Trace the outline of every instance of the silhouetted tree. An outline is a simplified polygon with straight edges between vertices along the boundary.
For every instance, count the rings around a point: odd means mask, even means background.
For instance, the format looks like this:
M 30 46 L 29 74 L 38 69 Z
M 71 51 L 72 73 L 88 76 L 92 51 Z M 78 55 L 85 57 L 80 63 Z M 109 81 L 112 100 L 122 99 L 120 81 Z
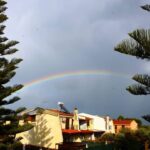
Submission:
M 0 147 L 4 147 L 2 148 L 3 150 L 5 146 L 6 147 L 10 147 L 9 146 L 16 142 L 15 137 L 16 134 L 23 131 L 27 130 L 27 129 L 31 128 L 31 125 L 25 124 L 27 125 L 20 126 L 19 123 L 19 117 L 20 116 L 16 115 L 25 109 L 21 108 L 17 110 L 13 110 L 5 107 L 5 106 L 13 103 L 19 100 L 21 98 L 17 97 L 13 97 L 11 96 L 13 93 L 21 89 L 23 86 L 19 84 L 18 85 L 10 86 L 8 84 L 10 80 L 14 77 L 16 73 L 15 70 L 17 69 L 17 65 L 23 60 L 19 58 L 16 58 L 10 59 L 10 56 L 9 58 L 6 56 L 13 54 L 18 51 L 14 46 L 19 43 L 16 41 L 9 41 L 7 37 L 3 36 L 5 27 L 6 26 L 1 23 L 3 23 L 8 19 L 6 15 L 5 14 L 5 10 L 8 8 L 5 6 L 7 3 L 7 2 L 3 0 L 0 0 Z
M 125 118 L 123 115 L 119 115 L 117 119 L 120 120 L 126 119 Z
M 130 39 L 124 40 L 115 47 L 115 51 L 129 55 L 135 56 L 140 59 L 147 60 L 149 61 L 150 59 L 150 29 L 138 29 L 134 31 L 130 33 L 129 32 Z M 133 80 L 134 80 L 139 83 L 127 87 L 126 89 L 131 93 L 135 95 L 146 95 L 150 94 L 150 75 L 146 74 L 137 74 L 133 76 Z M 144 9 L 145 10 L 150 11 L 150 5 L 145 5 L 140 7 Z M 148 122 L 150 120 L 149 115 L 143 117 L 144 119 L 145 117 Z

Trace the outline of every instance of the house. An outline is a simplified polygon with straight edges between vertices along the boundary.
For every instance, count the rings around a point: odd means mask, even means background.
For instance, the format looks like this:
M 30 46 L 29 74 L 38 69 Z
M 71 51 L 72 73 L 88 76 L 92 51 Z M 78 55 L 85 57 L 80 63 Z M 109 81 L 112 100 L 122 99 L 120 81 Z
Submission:
M 45 147 L 53 149 L 55 149 L 56 145 L 56 143 L 60 143 L 63 142 L 63 138 L 62 134 L 60 121 L 59 114 L 60 113 L 56 112 L 46 109 L 38 108 L 24 112 L 22 113 L 26 113 L 28 116 L 27 120 L 20 120 L 20 125 L 27 121 L 35 126 L 31 129 L 31 130 L 20 133 L 16 135 L 16 138 L 21 137 L 21 143 L 25 145 L 33 145 L 41 147 Z
M 28 110 L 20 114 L 20 115 L 27 114 L 27 119 L 25 120 L 20 120 L 20 125 L 25 123 L 26 122 L 33 124 L 34 127 L 31 130 L 20 133 L 16 135 L 16 138 L 22 137 L 21 141 L 23 145 L 32 145 L 36 146 L 49 148 L 53 149 L 57 149 L 59 143 L 68 142 L 81 142 L 84 140 L 92 140 L 92 135 L 94 131 L 90 130 L 90 124 L 91 126 L 90 120 L 92 119 L 85 117 L 79 117 L 78 115 L 78 111 L 76 108 L 73 113 L 56 109 L 49 109 L 38 108 L 34 109 Z M 88 123 L 84 126 L 88 127 L 83 130 L 80 128 L 80 124 L 84 123 Z
M 132 130 L 133 130 L 133 131 L 138 129 L 138 125 L 136 121 L 134 120 L 113 120 L 113 121 L 115 128 L 115 133 L 119 133 L 121 130 L 126 128 Z
M 78 109 L 76 108 L 75 108 L 73 113 L 72 124 L 72 128 L 66 129 L 62 129 L 64 141 L 71 142 L 75 142 L 90 141 L 88 140 L 93 141 L 100 137 L 101 137 L 102 134 L 106 132 L 111 133 L 115 133 L 113 121 L 109 116 L 104 117 L 100 117 L 100 116 L 83 113 L 78 113 Z
M 68 142 L 80 142 L 84 141 L 95 140 L 100 137 L 103 133 L 108 132 L 114 133 L 114 129 L 113 122 L 108 116 L 106 117 L 101 117 L 84 113 L 79 113 L 77 108 L 74 109 L 73 112 L 69 112 L 64 106 L 61 102 L 60 105 L 60 109 L 50 109 L 38 108 L 27 110 L 19 114 L 21 115 L 26 114 L 28 119 L 24 120 L 20 120 L 20 125 L 25 123 L 26 122 L 32 123 L 34 127 L 31 130 L 20 133 L 16 135 L 16 138 L 22 137 L 21 142 L 25 145 L 32 145 L 54 149 L 57 149 L 59 144 L 61 143 Z
M 62 130 L 63 142 L 80 142 L 88 140 L 93 140 L 93 133 L 96 132 L 92 130 L 92 120 L 91 118 L 78 115 L 78 110 L 76 107 L 72 113 L 71 113 L 67 111 L 58 110 L 50 109 L 51 111 L 58 112 L 59 114 L 61 129 Z

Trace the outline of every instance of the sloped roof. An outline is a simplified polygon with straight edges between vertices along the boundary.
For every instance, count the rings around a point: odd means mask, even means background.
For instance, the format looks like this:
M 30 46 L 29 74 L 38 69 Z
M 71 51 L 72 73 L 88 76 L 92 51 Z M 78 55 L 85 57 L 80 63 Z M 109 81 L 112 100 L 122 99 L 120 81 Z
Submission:
M 35 115 L 40 111 L 45 109 L 38 107 L 35 108 L 30 109 L 26 109 L 18 114 L 20 116 L 24 115 L 25 114 L 31 115 Z
M 24 115 L 25 114 L 32 115 L 36 115 L 37 113 L 41 111 L 46 112 L 44 111 L 56 113 L 60 115 L 60 116 L 64 116 L 71 117 L 73 116 L 73 113 L 69 113 L 65 112 L 55 109 L 49 109 L 37 107 L 38 108 L 31 109 L 27 109 L 20 113 L 19 115 Z
M 64 116 L 71 116 L 72 118 L 73 114 L 74 113 L 68 113 L 55 109 L 48 109 L 51 111 L 59 113 L 59 115 Z

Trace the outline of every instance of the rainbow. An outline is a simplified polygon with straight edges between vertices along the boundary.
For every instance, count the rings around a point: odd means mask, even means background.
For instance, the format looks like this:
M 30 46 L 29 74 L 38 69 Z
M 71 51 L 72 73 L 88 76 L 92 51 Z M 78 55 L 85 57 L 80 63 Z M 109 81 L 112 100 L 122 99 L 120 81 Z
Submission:
M 43 82 L 55 80 L 60 79 L 71 77 L 82 76 L 93 76 L 108 75 L 122 77 L 128 78 L 129 76 L 129 75 L 121 73 L 117 73 L 112 71 L 104 70 L 81 70 L 77 71 L 73 71 L 65 72 L 54 74 L 50 74 L 46 76 L 39 78 L 35 80 L 33 80 L 24 84 L 24 88 L 22 89 L 29 87 L 39 84 L 43 83 Z

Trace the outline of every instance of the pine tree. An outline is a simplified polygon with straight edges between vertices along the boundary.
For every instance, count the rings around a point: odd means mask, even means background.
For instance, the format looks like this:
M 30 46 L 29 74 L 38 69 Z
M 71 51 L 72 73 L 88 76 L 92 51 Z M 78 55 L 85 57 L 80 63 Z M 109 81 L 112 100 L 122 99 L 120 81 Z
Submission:
M 7 16 L 5 14 L 5 10 L 8 8 L 4 6 L 7 4 L 6 1 L 2 0 L 0 0 L 0 146 L 5 145 L 5 146 L 9 146 L 11 144 L 15 143 L 16 140 L 15 137 L 16 134 L 27 130 L 31 128 L 31 125 L 27 124 L 22 126 L 19 125 L 19 118 L 20 120 L 18 113 L 19 113 L 24 109 L 22 108 L 15 110 L 9 109 L 9 108 L 5 106 L 8 105 L 18 101 L 20 98 L 16 96 L 15 97 L 11 96 L 13 93 L 21 89 L 23 86 L 19 84 L 17 85 L 9 86 L 8 84 L 10 80 L 14 77 L 16 73 L 15 70 L 17 69 L 17 65 L 23 60 L 19 58 L 13 58 L 11 59 L 6 56 L 13 54 L 18 51 L 14 46 L 19 43 L 16 41 L 9 41 L 7 37 L 3 36 L 5 27 L 6 26 L 2 24 L 8 19 Z
M 150 5 L 146 4 L 146 5 L 140 7 L 143 8 L 145 10 L 150 11 Z
M 130 37 L 129 39 L 125 40 L 124 40 L 115 47 L 115 51 L 117 51 L 121 53 L 137 57 L 139 59 L 150 61 L 150 29 L 138 29 L 128 34 Z M 139 83 L 127 87 L 126 90 L 128 90 L 131 94 L 138 95 L 146 95 L 150 94 L 150 75 L 146 74 L 135 74 L 132 79 Z M 145 6 L 141 6 L 141 8 L 150 12 L 150 5 L 143 5 Z M 144 118 L 148 121 L 150 121 L 150 115 L 147 115 L 142 118 Z

